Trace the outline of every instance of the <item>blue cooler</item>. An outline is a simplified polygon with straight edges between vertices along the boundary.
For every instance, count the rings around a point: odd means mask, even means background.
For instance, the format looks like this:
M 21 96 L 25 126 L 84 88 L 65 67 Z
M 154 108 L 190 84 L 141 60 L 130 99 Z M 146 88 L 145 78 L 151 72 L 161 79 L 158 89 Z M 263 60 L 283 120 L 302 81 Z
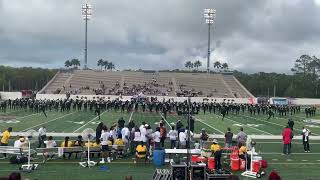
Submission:
M 154 150 L 153 153 L 153 164 L 156 166 L 163 166 L 165 163 L 165 150 Z

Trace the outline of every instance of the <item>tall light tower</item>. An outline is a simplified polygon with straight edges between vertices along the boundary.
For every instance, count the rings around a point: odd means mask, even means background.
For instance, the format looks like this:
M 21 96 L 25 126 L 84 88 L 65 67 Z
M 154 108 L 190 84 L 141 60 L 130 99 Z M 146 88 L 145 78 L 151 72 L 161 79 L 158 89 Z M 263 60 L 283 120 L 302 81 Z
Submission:
M 209 70 L 210 64 L 210 52 L 211 54 L 210 45 L 210 29 L 211 25 L 215 22 L 214 21 L 216 14 L 216 10 L 214 9 L 204 9 L 204 13 L 205 23 L 208 24 L 208 49 L 207 66 L 207 71 L 208 75 L 210 72 L 210 68 Z
M 85 42 L 84 57 L 85 55 L 84 59 L 85 63 L 84 61 L 84 69 L 88 69 L 87 64 L 87 40 L 88 20 L 90 20 L 92 13 L 92 8 L 90 4 L 86 1 L 85 4 L 82 5 L 82 14 L 83 18 L 85 21 Z

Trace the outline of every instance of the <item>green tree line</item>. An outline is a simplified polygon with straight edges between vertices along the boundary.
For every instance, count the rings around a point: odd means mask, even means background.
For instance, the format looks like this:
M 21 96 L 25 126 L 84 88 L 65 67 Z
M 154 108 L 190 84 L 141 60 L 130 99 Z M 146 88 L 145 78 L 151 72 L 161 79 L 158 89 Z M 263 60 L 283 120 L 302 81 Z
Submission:
M 0 66 L 0 91 L 12 91 L 29 90 L 33 90 L 37 91 L 39 90 L 46 85 L 49 80 L 56 74 L 57 70 L 51 69 L 47 69 L 37 68 L 27 67 L 17 68 L 5 66 Z

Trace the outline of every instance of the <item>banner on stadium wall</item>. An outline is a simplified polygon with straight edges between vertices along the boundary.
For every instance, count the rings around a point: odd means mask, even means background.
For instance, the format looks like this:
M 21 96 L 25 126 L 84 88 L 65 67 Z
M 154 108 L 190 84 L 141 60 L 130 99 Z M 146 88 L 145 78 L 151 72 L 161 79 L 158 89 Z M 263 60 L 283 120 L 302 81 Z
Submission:
M 271 100 L 272 104 L 277 105 L 288 105 L 289 103 L 288 99 L 286 98 L 271 98 Z

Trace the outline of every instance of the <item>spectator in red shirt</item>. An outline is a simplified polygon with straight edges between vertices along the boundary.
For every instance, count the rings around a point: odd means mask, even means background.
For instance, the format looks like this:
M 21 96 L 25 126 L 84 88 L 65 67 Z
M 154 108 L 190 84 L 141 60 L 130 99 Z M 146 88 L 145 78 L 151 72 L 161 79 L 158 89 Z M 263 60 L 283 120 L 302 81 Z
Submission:
M 280 177 L 275 169 L 273 169 L 271 173 L 269 175 L 268 180 L 281 180 L 281 177 Z
M 286 126 L 283 131 L 282 133 L 283 139 L 283 154 L 290 154 L 291 152 L 291 142 L 293 137 L 293 133 L 290 127 L 289 129 L 289 126 Z

